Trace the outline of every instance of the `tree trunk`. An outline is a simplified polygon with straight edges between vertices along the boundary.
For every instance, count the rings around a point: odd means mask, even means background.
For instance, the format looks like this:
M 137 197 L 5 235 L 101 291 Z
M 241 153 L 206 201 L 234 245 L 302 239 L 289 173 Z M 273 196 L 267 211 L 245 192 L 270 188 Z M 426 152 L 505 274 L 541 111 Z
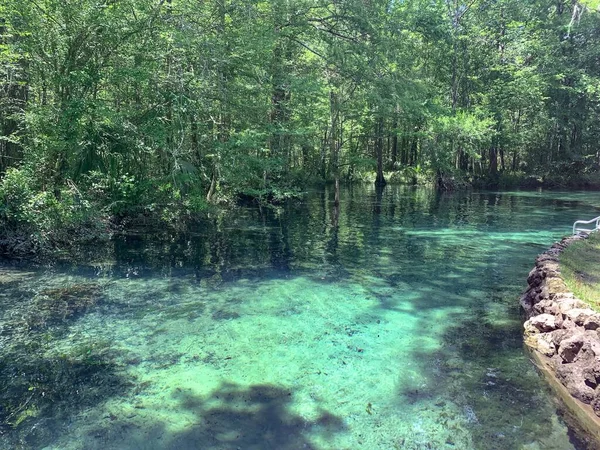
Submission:
M 397 163 L 398 147 L 398 137 L 396 131 L 393 136 L 392 142 L 391 159 L 391 165 L 393 170 L 397 170 L 396 169 L 398 165 Z M 397 124 L 396 123 L 395 128 L 397 128 Z
M 380 117 L 377 122 L 376 131 L 376 139 L 375 146 L 377 162 L 377 173 L 375 183 L 378 186 L 386 186 L 386 181 L 383 172 L 383 138 L 384 120 Z
M 211 182 L 208 193 L 207 192 L 206 200 L 208 203 L 212 203 L 214 195 L 216 191 L 217 179 L 217 172 L 215 167 L 212 177 Z
M 338 153 L 339 149 L 338 140 L 338 122 L 339 116 L 337 96 L 333 89 L 330 89 L 330 126 L 329 139 L 330 155 L 329 174 L 334 176 L 336 180 L 339 176 L 338 163 L 339 154 Z
M 288 145 L 289 137 L 287 133 L 287 123 L 289 119 L 289 109 L 288 105 L 290 98 L 290 94 L 286 65 L 286 59 L 291 59 L 291 50 L 289 46 L 281 35 L 282 28 L 287 16 L 287 9 L 284 1 L 275 1 L 273 5 L 273 10 L 275 21 L 274 26 L 274 30 L 276 42 L 272 55 L 271 66 L 271 108 L 270 119 L 273 129 L 270 141 L 270 147 L 271 155 L 277 157 L 284 157 L 287 167 Z
M 25 62 L 20 60 L 13 66 L 8 64 L 5 75 L 5 79 L 0 81 L 0 136 L 10 138 L 0 140 L 0 174 L 4 173 L 7 168 L 15 165 L 21 160 L 22 154 L 22 148 L 16 141 L 11 139 L 17 135 L 21 124 L 14 118 L 24 111 L 28 98 L 27 68 Z M 8 34 L 5 25 L 0 17 L 0 44 L 6 44 L 9 39 L 4 37 Z
M 497 149 L 496 147 L 492 145 L 489 150 L 489 172 L 491 176 L 495 176 L 497 174 L 498 168 L 497 153 Z

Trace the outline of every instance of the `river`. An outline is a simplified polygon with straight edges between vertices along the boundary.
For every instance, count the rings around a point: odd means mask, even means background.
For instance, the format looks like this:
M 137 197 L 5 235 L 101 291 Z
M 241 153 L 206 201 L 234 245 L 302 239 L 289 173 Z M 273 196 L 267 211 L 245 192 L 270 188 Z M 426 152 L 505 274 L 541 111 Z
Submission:
M 431 189 L 388 186 L 381 193 L 365 186 L 343 188 L 339 209 L 334 208 L 332 191 L 312 191 L 305 199 L 277 207 L 241 207 L 212 214 L 191 231 L 174 236 L 140 234 L 119 236 L 89 264 L 56 263 L 47 267 L 0 264 L 0 449 L 148 449 L 521 449 L 582 449 L 561 419 L 556 402 L 524 351 L 518 300 L 536 256 L 569 231 L 574 220 L 597 216 L 597 193 L 548 191 L 439 193 Z

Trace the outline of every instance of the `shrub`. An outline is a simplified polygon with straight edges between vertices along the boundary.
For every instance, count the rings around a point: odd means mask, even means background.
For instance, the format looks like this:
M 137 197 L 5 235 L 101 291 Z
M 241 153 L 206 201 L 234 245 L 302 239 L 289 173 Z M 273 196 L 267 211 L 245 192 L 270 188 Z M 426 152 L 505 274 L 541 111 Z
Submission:
M 84 182 L 87 196 L 92 201 L 104 207 L 113 215 L 122 216 L 138 212 L 141 206 L 147 204 L 149 199 L 149 193 L 156 191 L 147 184 L 138 180 L 132 175 L 126 174 L 117 177 L 96 171 L 92 171 L 85 176 Z
M 0 220 L 6 225 L 12 225 L 21 223 L 31 223 L 34 219 L 32 212 L 28 207 L 34 195 L 33 182 L 32 177 L 27 171 L 15 168 L 9 168 L 6 173 L 0 184 Z
M 0 251 L 10 254 L 37 253 L 47 253 L 54 249 L 74 246 L 79 243 L 99 238 L 103 239 L 108 237 L 105 217 L 89 201 L 85 200 L 74 184 L 70 183 L 61 189 L 51 192 L 42 189 L 27 169 L 11 168 L 6 173 L 0 184 Z

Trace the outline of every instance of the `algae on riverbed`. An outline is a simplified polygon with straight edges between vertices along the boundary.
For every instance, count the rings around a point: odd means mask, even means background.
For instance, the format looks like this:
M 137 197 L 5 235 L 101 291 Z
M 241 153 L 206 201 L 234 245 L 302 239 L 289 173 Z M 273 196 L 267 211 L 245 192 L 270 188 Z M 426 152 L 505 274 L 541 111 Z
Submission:
M 172 247 L 182 252 L 143 259 L 144 243 L 140 238 L 118 244 L 119 257 L 106 273 L 85 267 L 42 270 L 25 283 L 10 283 L 1 294 L 0 333 L 2 358 L 1 379 L 12 384 L 11 414 L 5 411 L 2 448 L 90 449 L 229 449 L 234 448 L 393 449 L 575 449 L 545 387 L 522 351 L 517 299 L 532 258 L 561 232 L 559 228 L 540 231 L 536 225 L 556 216 L 578 216 L 578 203 L 498 194 L 466 194 L 441 198 L 391 189 L 376 209 L 370 196 L 343 197 L 339 223 L 334 228 L 321 197 L 277 215 L 250 209 L 231 218 L 236 230 L 216 233 L 214 229 Z M 22 318 L 33 312 L 42 292 L 58 294 L 57 320 L 46 320 L 46 326 L 30 327 Z M 87 286 L 73 308 L 56 287 Z M 533 205 L 542 212 L 533 220 L 526 213 Z M 51 395 L 50 407 L 44 404 L 46 389 Z M 208 234 L 215 246 L 206 245 Z
M 97 283 L 81 283 L 60 288 L 50 287 L 42 289 L 29 301 L 24 299 L 12 309 L 13 314 L 6 314 L 2 321 L 0 355 L 0 378 L 3 382 L 3 387 L 0 391 L 0 432 L 5 436 L 8 447 L 36 448 L 39 444 L 55 437 L 49 428 L 38 424 L 62 422 L 78 411 L 101 401 L 106 397 L 122 390 L 131 381 L 125 381 L 115 362 L 115 356 L 109 340 L 102 341 L 92 336 L 76 344 L 67 342 L 61 347 L 61 336 L 68 332 L 73 320 L 81 315 L 97 302 L 101 289 Z

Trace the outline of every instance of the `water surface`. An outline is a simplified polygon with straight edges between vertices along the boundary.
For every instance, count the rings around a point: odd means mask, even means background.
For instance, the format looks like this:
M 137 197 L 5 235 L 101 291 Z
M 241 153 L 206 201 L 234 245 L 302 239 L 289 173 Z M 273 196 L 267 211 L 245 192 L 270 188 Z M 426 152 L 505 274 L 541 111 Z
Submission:
M 312 192 L 306 200 L 277 208 L 241 208 L 210 217 L 192 233 L 175 237 L 138 235 L 119 237 L 110 249 L 99 249 L 96 263 L 79 266 L 57 264 L 49 269 L 0 266 L 0 385 L 1 449 L 359 449 L 576 449 L 557 411 L 556 404 L 523 350 L 518 299 L 535 256 L 570 230 L 573 220 L 596 216 L 597 194 L 581 192 L 482 192 L 441 194 L 422 188 L 387 187 L 383 192 L 356 186 L 343 191 L 340 209 L 333 208 L 332 191 Z

